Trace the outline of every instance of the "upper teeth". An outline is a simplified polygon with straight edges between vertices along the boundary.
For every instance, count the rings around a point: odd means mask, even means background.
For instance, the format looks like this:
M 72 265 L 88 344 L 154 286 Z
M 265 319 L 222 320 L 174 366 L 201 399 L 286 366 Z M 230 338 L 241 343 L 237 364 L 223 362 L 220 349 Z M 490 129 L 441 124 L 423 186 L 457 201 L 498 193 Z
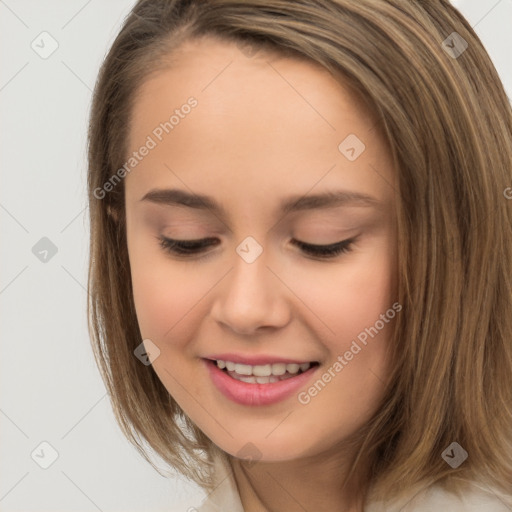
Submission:
M 229 361 L 217 360 L 216 362 L 218 367 L 222 369 L 227 368 L 228 371 L 233 371 L 241 375 L 253 375 L 259 377 L 263 377 L 273 375 L 278 376 L 283 375 L 287 372 L 294 374 L 298 373 L 299 369 L 303 371 L 308 370 L 311 365 L 310 363 L 294 364 L 277 363 L 262 365 L 252 365 L 240 364 Z

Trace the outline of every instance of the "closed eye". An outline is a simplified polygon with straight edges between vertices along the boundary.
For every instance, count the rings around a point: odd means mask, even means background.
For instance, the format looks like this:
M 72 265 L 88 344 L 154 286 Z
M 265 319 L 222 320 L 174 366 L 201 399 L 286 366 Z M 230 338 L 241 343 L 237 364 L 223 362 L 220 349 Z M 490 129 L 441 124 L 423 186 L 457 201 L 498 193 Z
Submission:
M 215 238 L 208 238 L 197 240 L 177 240 L 161 236 L 158 239 L 163 250 L 176 256 L 183 257 L 193 256 L 202 253 L 207 248 L 217 244 L 221 242 Z M 316 258 L 324 259 L 333 258 L 343 253 L 347 253 L 352 250 L 352 245 L 356 240 L 356 236 L 342 241 L 327 245 L 319 245 L 311 244 L 293 239 L 292 243 L 300 248 L 303 252 Z
M 352 250 L 352 245 L 355 241 L 356 237 L 335 243 L 327 245 L 318 245 L 310 244 L 296 240 L 294 240 L 294 243 L 305 252 L 312 255 L 316 257 L 325 258 L 330 258 L 340 255 L 338 254 L 346 253 Z

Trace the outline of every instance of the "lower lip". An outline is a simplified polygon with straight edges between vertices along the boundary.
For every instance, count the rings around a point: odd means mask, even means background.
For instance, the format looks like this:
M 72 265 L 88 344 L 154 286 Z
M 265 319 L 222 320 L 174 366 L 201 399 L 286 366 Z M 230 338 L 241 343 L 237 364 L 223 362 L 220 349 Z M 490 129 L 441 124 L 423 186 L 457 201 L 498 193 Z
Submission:
M 243 382 L 230 377 L 226 372 L 218 368 L 216 362 L 209 360 L 204 360 L 213 382 L 217 389 L 227 397 L 238 404 L 256 406 L 273 404 L 286 399 L 298 391 L 310 378 L 317 371 L 318 365 L 313 366 L 305 372 L 293 377 L 279 382 L 263 384 Z

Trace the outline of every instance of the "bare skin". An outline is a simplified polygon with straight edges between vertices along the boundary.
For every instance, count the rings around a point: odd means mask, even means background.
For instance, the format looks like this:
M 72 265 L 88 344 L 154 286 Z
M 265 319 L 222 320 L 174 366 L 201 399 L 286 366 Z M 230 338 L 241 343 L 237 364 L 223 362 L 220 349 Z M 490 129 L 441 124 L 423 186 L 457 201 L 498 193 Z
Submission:
M 394 172 L 386 143 L 374 129 L 375 121 L 360 102 L 323 69 L 311 63 L 259 53 L 250 57 L 231 44 L 210 40 L 187 42 L 173 59 L 172 67 L 156 74 L 144 83 L 134 106 L 129 143 L 130 153 L 144 144 L 150 134 L 192 95 L 198 102 L 180 121 L 156 145 L 125 178 L 127 237 L 136 310 L 142 336 L 157 345 L 161 353 L 152 365 L 162 382 L 185 412 L 215 444 L 232 456 L 234 474 L 246 512 L 281 511 L 362 511 L 362 497 L 341 486 L 354 453 L 342 443 L 359 430 L 378 408 L 388 374 L 390 321 L 388 315 L 378 332 L 348 356 L 358 335 L 377 323 L 396 300 L 396 232 Z M 271 405 L 239 405 L 222 394 L 212 383 L 204 358 L 221 352 L 278 356 L 320 363 L 315 380 L 325 373 L 327 383 L 319 392 L 309 392 L 313 379 L 297 394 Z M 282 213 L 278 206 L 286 198 L 342 190 L 355 191 L 375 198 L 372 204 L 349 202 L 328 207 Z M 150 190 L 171 188 L 207 195 L 224 207 L 225 217 L 208 210 L 144 200 Z M 180 240 L 216 239 L 218 243 L 191 257 L 177 256 L 159 245 L 159 236 Z M 327 260 L 306 254 L 293 240 L 322 246 L 353 238 L 350 249 Z M 249 265 L 235 250 L 250 235 L 264 251 Z M 245 445 L 250 441 L 260 452 L 258 462 L 247 469 L 240 463 Z M 352 162 L 338 146 L 352 133 L 366 145 L 363 152 L 352 139 Z M 341 356 L 344 362 L 340 371 L 332 369 Z

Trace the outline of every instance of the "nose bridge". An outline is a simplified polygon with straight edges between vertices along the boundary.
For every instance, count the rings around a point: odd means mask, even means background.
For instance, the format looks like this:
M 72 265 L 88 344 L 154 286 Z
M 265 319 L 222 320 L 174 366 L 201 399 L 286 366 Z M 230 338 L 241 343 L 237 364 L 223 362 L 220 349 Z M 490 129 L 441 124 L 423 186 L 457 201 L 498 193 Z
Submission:
M 268 251 L 252 237 L 247 237 L 238 246 L 232 261 L 233 267 L 226 277 L 217 295 L 213 311 L 215 318 L 238 332 L 249 332 L 261 326 L 278 325 L 284 318 L 283 299 L 280 295 L 283 291 L 273 273 L 267 266 L 269 264 Z
M 254 310 L 258 306 L 258 302 L 263 301 L 267 303 L 270 297 L 268 289 L 270 285 L 269 280 L 271 273 L 267 267 L 268 261 L 268 252 L 253 237 L 247 237 L 236 249 L 236 254 L 233 261 L 234 266 L 226 292 L 229 296 L 229 299 L 236 302 L 238 309 Z

